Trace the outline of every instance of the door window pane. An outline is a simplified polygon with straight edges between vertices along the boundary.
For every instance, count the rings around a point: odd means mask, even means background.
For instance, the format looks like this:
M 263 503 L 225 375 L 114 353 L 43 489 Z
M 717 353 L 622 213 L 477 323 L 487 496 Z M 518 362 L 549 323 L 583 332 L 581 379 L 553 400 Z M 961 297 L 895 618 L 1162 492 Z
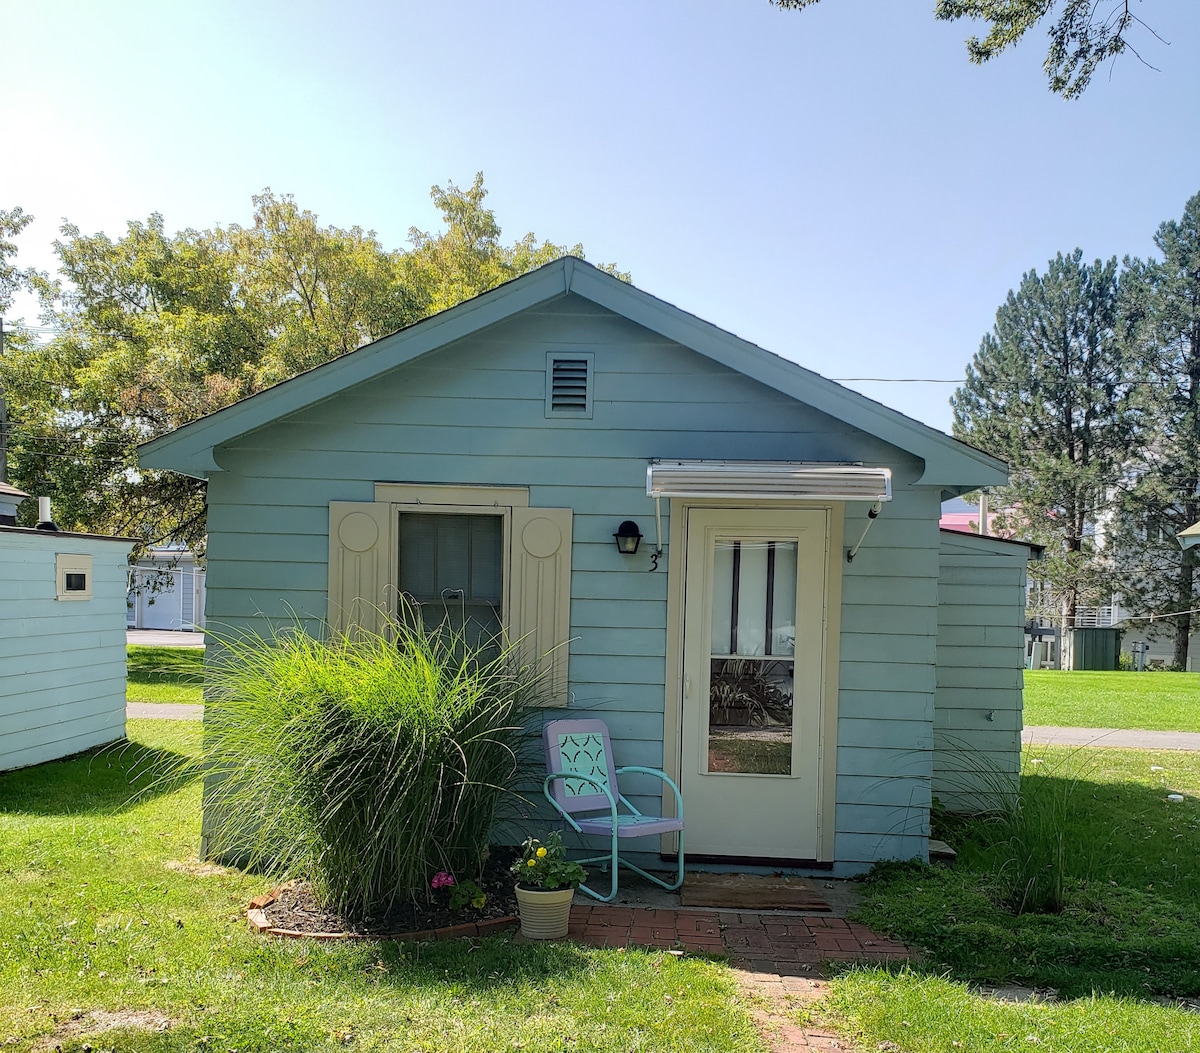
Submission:
M 759 541 L 717 540 L 714 550 L 711 648 L 713 655 L 791 657 L 795 652 L 795 615 L 796 609 L 797 541 Z
M 794 668 L 791 660 L 712 658 L 711 662 L 708 745 L 708 772 L 790 775 L 792 771 Z
M 791 775 L 792 766 L 795 630 L 797 595 L 797 545 L 796 541 L 718 540 L 714 547 L 709 701 L 708 772 Z

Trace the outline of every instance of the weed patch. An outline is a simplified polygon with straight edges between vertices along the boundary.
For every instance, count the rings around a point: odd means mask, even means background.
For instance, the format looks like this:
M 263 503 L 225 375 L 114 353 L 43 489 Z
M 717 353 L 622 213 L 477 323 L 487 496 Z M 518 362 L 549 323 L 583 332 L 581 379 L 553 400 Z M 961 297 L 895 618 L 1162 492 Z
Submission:
M 1200 755 L 1173 753 L 1169 756 L 1126 750 L 1092 751 L 1086 770 L 1080 770 L 1072 751 L 1047 750 L 1027 759 L 1021 794 L 1028 816 L 952 820 L 947 834 L 959 852 L 953 869 L 895 862 L 877 867 L 865 883 L 861 921 L 927 949 L 927 968 L 963 981 L 1056 988 L 1070 997 L 1105 991 L 1136 997 L 1151 995 L 1191 997 L 1200 990 Z M 1038 904 L 1026 891 L 1034 878 L 1053 890 L 1052 900 Z M 1055 802 L 1034 819 L 1039 796 Z M 1168 801 L 1171 790 L 1181 791 L 1183 801 Z

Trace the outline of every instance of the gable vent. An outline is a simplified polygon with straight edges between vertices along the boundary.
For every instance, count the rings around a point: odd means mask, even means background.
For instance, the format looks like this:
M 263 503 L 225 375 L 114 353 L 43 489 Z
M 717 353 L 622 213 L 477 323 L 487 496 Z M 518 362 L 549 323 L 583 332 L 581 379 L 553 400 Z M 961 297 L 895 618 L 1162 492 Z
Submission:
M 566 416 L 591 418 L 592 414 L 592 390 L 593 354 L 566 355 L 562 354 L 547 355 L 547 378 L 546 417 Z

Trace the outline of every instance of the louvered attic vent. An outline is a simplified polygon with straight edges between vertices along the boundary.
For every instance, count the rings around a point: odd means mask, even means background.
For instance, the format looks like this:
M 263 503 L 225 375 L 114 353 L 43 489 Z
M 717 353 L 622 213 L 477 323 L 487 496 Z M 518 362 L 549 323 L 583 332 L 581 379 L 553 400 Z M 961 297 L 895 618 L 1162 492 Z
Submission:
M 553 354 L 547 355 L 547 380 L 546 417 L 575 417 L 592 418 L 592 389 L 593 355 L 589 353 L 575 355 Z

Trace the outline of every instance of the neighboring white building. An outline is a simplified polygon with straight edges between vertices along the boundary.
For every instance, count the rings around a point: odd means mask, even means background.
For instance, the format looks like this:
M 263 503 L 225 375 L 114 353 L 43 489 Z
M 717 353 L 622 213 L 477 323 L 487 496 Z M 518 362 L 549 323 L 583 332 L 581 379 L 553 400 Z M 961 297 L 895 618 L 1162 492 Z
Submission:
M 127 599 L 127 624 L 128 628 L 196 631 L 202 631 L 204 626 L 205 592 L 205 571 L 190 551 L 167 547 L 152 549 L 130 569 L 130 587 Z
M 1120 649 L 1136 668 L 1138 651 L 1142 651 L 1141 666 L 1152 668 L 1170 666 L 1174 657 L 1174 626 L 1171 617 L 1156 620 L 1153 624 L 1132 628 L 1129 623 L 1136 613 L 1122 605 L 1119 593 L 1115 591 L 1098 598 L 1101 602 L 1077 605 L 1071 629 L 1118 628 L 1122 630 Z M 1043 626 L 1057 627 L 1060 619 L 1059 602 L 1053 591 L 1035 581 L 1030 581 L 1026 607 L 1028 619 Z M 942 502 L 941 528 L 978 536 L 979 507 L 958 498 Z M 1058 668 L 1063 657 L 1058 650 L 1060 643 L 1057 635 L 1039 635 L 1035 638 L 1026 633 L 1026 664 L 1031 668 Z M 1105 510 L 1088 529 L 1096 545 L 1102 548 L 1108 543 L 1113 514 Z M 1187 671 L 1200 671 L 1200 630 L 1190 636 Z M 996 512 L 989 513 L 989 525 L 995 520 Z
M 15 526 L 16 511 L 21 502 L 30 495 L 4 482 L 0 482 L 0 526 Z

